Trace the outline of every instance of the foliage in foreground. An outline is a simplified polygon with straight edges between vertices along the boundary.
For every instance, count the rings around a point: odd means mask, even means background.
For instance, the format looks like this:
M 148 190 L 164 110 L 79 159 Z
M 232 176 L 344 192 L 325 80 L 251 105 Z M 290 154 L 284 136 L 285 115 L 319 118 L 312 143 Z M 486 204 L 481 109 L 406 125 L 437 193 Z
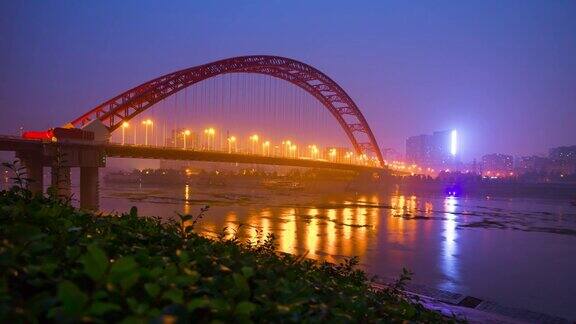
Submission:
M 101 322 L 203 322 L 214 321 L 321 322 L 398 322 L 405 320 L 420 322 L 446 322 L 442 316 L 406 299 L 394 289 L 374 291 L 364 273 L 354 268 L 355 258 L 338 265 L 315 262 L 275 252 L 272 237 L 256 243 L 242 242 L 237 239 L 210 240 L 193 233 L 192 216 L 181 216 L 181 222 L 161 223 L 158 219 L 139 217 L 134 207 L 128 214 L 112 216 L 96 215 L 78 210 L 53 198 L 34 197 L 27 191 L 16 188 L 0 193 L 0 322 L 74 322 L 78 321 Z

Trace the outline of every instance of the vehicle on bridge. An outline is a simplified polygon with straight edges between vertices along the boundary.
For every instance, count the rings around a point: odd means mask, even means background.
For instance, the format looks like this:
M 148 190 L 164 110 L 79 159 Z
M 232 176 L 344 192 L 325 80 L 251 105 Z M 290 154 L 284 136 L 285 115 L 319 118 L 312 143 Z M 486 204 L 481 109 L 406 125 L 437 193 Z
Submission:
M 55 128 L 51 128 L 45 131 L 29 131 L 23 132 L 22 137 L 26 139 L 48 141 L 56 142 L 60 142 L 75 143 L 73 142 L 83 143 L 87 141 L 94 141 L 94 132 L 86 131 L 82 129 L 72 128 L 66 128 L 59 127 Z
M 109 142 L 110 133 L 105 125 L 97 119 L 80 128 L 76 128 L 69 124 L 63 127 L 51 128 L 45 131 L 29 131 L 23 132 L 22 137 L 25 139 L 47 141 L 65 143 L 92 144 L 103 144 Z

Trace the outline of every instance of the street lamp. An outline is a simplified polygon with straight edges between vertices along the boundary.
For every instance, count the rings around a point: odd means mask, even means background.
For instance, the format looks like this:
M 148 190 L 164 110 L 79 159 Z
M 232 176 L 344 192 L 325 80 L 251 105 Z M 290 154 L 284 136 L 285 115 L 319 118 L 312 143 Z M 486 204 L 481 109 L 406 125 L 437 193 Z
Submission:
M 256 144 L 257 144 L 259 140 L 259 136 L 256 134 L 253 135 L 249 137 L 251 138 L 249 138 L 252 142 L 252 154 L 256 154 Z
M 311 159 L 316 159 L 317 157 L 318 151 L 319 151 L 317 146 L 313 144 L 314 145 L 309 145 L 310 151 L 310 155 Z
M 151 128 L 153 124 L 152 120 L 149 119 L 145 120 L 141 123 L 145 125 L 145 144 L 147 147 L 148 143 L 148 126 L 151 126 Z
M 227 138 L 228 146 L 228 153 L 232 153 L 232 146 L 234 143 L 234 151 L 236 151 L 236 138 L 235 136 L 231 136 Z
M 213 139 L 215 134 L 215 129 L 213 128 L 208 128 L 204 130 L 204 132 L 207 137 L 207 145 L 209 151 L 211 149 L 210 140 L 211 136 Z
M 283 152 L 282 155 L 286 157 L 289 156 L 289 152 L 292 142 L 289 140 L 284 140 L 286 141 L 282 141 L 283 148 Z
M 128 122 L 123 122 L 121 127 L 122 129 L 122 145 L 125 145 L 125 129 L 129 127 L 129 126 Z
M 294 144 L 289 147 L 290 155 L 290 157 L 296 158 L 296 154 L 297 146 Z
M 352 159 L 353 153 L 349 151 L 350 152 L 346 152 L 345 157 L 350 164 L 352 163 Z
M 186 149 L 187 143 L 186 136 L 189 136 L 191 134 L 190 130 L 185 130 L 182 132 L 183 138 L 183 147 L 185 151 Z
M 268 156 L 270 155 L 270 148 L 269 150 L 270 145 L 270 141 L 264 141 L 262 145 L 262 154 Z
M 337 153 L 335 148 L 331 148 L 329 151 L 329 156 L 331 161 L 334 161 Z

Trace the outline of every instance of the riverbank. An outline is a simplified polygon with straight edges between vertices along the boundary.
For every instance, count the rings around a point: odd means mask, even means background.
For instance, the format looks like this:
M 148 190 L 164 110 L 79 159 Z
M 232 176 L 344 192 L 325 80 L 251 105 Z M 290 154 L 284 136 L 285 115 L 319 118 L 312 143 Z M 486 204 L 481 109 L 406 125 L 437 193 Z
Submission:
M 208 239 L 195 233 L 194 229 L 203 214 L 181 216 L 178 222 L 162 222 L 156 218 L 139 217 L 135 208 L 126 214 L 105 216 L 80 211 L 64 203 L 45 197 L 31 197 L 29 192 L 18 189 L 0 192 L 0 236 L 5 238 L 0 244 L 0 318 L 2 322 L 71 321 L 137 322 L 144 320 L 191 320 L 203 322 L 215 320 L 292 321 L 340 321 L 369 322 L 382 321 L 449 322 L 454 321 L 407 299 L 401 291 L 404 281 L 383 289 L 375 289 L 365 273 L 355 268 L 357 259 L 350 259 L 338 265 L 310 260 L 275 251 L 273 236 L 259 238 L 248 242 L 222 235 L 219 239 Z

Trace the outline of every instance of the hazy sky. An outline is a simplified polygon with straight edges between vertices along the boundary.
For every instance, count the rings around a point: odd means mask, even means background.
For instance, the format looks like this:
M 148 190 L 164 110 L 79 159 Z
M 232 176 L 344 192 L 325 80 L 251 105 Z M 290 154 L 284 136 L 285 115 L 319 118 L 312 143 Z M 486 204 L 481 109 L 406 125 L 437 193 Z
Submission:
M 403 152 L 405 137 L 437 130 L 457 128 L 462 136 L 462 151 L 466 159 L 494 152 L 521 154 L 545 152 L 549 147 L 576 143 L 576 1 L 346 1 L 61 1 L 1 1 L 0 10 L 0 133 L 16 133 L 20 125 L 32 129 L 61 125 L 101 102 L 131 87 L 165 73 L 227 57 L 251 54 L 275 54 L 300 60 L 319 68 L 343 86 L 360 107 L 373 129 L 381 147 L 394 147 Z

